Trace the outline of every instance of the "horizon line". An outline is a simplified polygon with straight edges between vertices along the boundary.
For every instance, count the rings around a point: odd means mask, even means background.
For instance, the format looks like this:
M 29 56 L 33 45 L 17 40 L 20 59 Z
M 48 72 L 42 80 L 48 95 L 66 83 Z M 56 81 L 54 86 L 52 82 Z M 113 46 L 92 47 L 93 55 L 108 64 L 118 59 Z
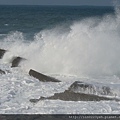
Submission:
M 36 4 L 32 5 L 33 4 L 0 4 L 0 6 L 92 6 L 90 7 L 94 6 L 92 7 L 96 6 L 100 7 L 98 6 L 103 7 L 114 7 L 114 5 L 59 5 L 55 4 L 57 5 L 47 4 L 49 5 L 43 4 L 44 5 L 40 4 L 41 5 Z

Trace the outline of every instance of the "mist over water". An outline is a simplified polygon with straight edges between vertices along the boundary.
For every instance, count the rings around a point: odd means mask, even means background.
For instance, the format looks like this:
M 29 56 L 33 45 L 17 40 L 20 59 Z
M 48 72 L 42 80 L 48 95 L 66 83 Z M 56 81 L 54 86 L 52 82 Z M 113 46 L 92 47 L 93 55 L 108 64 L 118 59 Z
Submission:
M 21 63 L 22 70 L 29 71 L 29 69 L 34 69 L 40 72 L 50 74 L 55 74 L 76 75 L 81 77 L 86 76 L 90 76 L 119 75 L 120 73 L 120 17 L 120 9 L 116 8 L 114 16 L 113 14 L 109 14 L 102 17 L 91 17 L 87 18 L 77 21 L 70 25 L 68 29 L 65 29 L 64 24 L 63 26 L 59 26 L 59 25 L 51 29 L 46 29 L 39 32 L 35 34 L 32 40 L 26 40 L 26 39 L 23 33 L 18 31 L 14 32 L 10 32 L 7 36 L 2 39 L 0 43 L 0 47 L 8 50 L 3 59 L 3 61 L 8 63 L 12 57 L 16 56 L 20 56 L 26 58 L 27 60 Z

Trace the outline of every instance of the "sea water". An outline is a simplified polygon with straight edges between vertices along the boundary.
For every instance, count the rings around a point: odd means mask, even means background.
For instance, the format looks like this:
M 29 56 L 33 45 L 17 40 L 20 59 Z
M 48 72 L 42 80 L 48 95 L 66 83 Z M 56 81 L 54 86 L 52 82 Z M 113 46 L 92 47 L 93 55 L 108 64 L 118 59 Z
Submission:
M 119 7 L 111 7 L 103 6 L 105 7 L 95 6 L 8 6 L 0 5 L 0 48 L 7 50 L 3 57 L 0 61 L 0 69 L 7 71 L 5 75 L 0 75 L 0 113 L 26 113 L 55 114 L 70 113 L 74 114 L 89 113 L 120 113 L 120 102 L 112 101 L 101 101 L 97 102 L 93 101 L 80 101 L 76 102 L 72 101 L 50 100 L 39 101 L 38 103 L 34 104 L 29 101 L 30 99 L 35 98 L 36 99 L 42 96 L 46 97 L 51 96 L 55 93 L 59 93 L 64 91 L 68 89 L 71 84 L 76 81 L 81 81 L 95 85 L 101 86 L 104 85 L 109 86 L 114 94 L 114 95 L 108 97 L 120 97 L 120 87 L 119 89 L 120 81 L 120 52 L 120 12 Z M 61 80 L 63 82 L 57 83 L 43 83 L 32 77 L 28 73 L 30 69 L 33 69 L 44 74 L 52 76 Z M 16 68 L 11 68 L 11 61 L 15 56 L 19 56 L 25 58 L 26 60 L 20 63 L 20 66 Z

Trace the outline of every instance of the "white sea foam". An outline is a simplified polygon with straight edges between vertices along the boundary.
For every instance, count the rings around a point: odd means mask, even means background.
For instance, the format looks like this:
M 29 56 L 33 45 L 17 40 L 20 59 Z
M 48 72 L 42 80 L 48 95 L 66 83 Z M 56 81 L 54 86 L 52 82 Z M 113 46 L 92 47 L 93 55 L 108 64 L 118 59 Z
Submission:
M 120 114 L 120 102 L 114 101 L 106 101 L 92 102 L 80 101 L 76 102 L 72 101 L 50 100 L 40 101 L 35 104 L 31 103 L 29 100 L 34 98 L 38 98 L 42 96 L 46 97 L 51 96 L 55 93 L 63 92 L 63 91 L 68 89 L 71 84 L 75 81 L 83 81 L 88 84 L 98 86 L 98 90 L 103 86 L 109 86 L 113 95 L 108 97 L 115 97 L 120 98 L 120 80 L 119 76 L 120 70 L 120 57 L 119 53 L 120 49 L 120 14 L 119 9 L 116 9 L 115 15 L 107 15 L 102 18 L 90 18 L 75 22 L 75 23 L 70 26 L 70 30 L 66 32 L 66 30 L 62 29 L 56 28 L 49 30 L 44 30 L 34 35 L 34 41 L 25 40 L 24 34 L 18 31 L 9 33 L 5 38 L 0 41 L 0 48 L 8 50 L 1 61 L 0 68 L 1 69 L 7 72 L 5 75 L 1 75 L 0 80 L 0 113 L 21 113 L 60 114 L 68 113 L 75 114 L 83 114 L 81 113 L 90 114 L 106 113 L 113 114 Z M 47 74 L 51 74 L 63 82 L 57 83 L 43 83 L 34 78 L 29 76 L 28 72 L 31 68 L 36 70 Z M 14 56 L 20 56 L 26 58 L 27 60 L 21 63 L 21 68 L 11 68 L 9 64 L 2 64 L 5 63 L 9 63 Z M 90 76 L 95 76 L 91 79 Z M 69 75 L 71 76 L 65 76 L 65 74 Z

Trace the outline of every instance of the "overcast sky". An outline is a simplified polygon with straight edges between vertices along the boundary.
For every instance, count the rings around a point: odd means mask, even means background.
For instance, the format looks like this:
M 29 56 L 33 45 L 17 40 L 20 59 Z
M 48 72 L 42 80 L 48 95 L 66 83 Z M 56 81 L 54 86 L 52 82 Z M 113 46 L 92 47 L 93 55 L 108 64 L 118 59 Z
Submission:
M 14 5 L 18 4 L 18 5 L 22 4 L 23 5 L 105 5 L 106 6 L 113 5 L 113 1 L 117 1 L 115 0 L 0 0 L 0 4 L 5 4 Z M 116 0 L 119 2 L 120 2 L 120 0 Z

